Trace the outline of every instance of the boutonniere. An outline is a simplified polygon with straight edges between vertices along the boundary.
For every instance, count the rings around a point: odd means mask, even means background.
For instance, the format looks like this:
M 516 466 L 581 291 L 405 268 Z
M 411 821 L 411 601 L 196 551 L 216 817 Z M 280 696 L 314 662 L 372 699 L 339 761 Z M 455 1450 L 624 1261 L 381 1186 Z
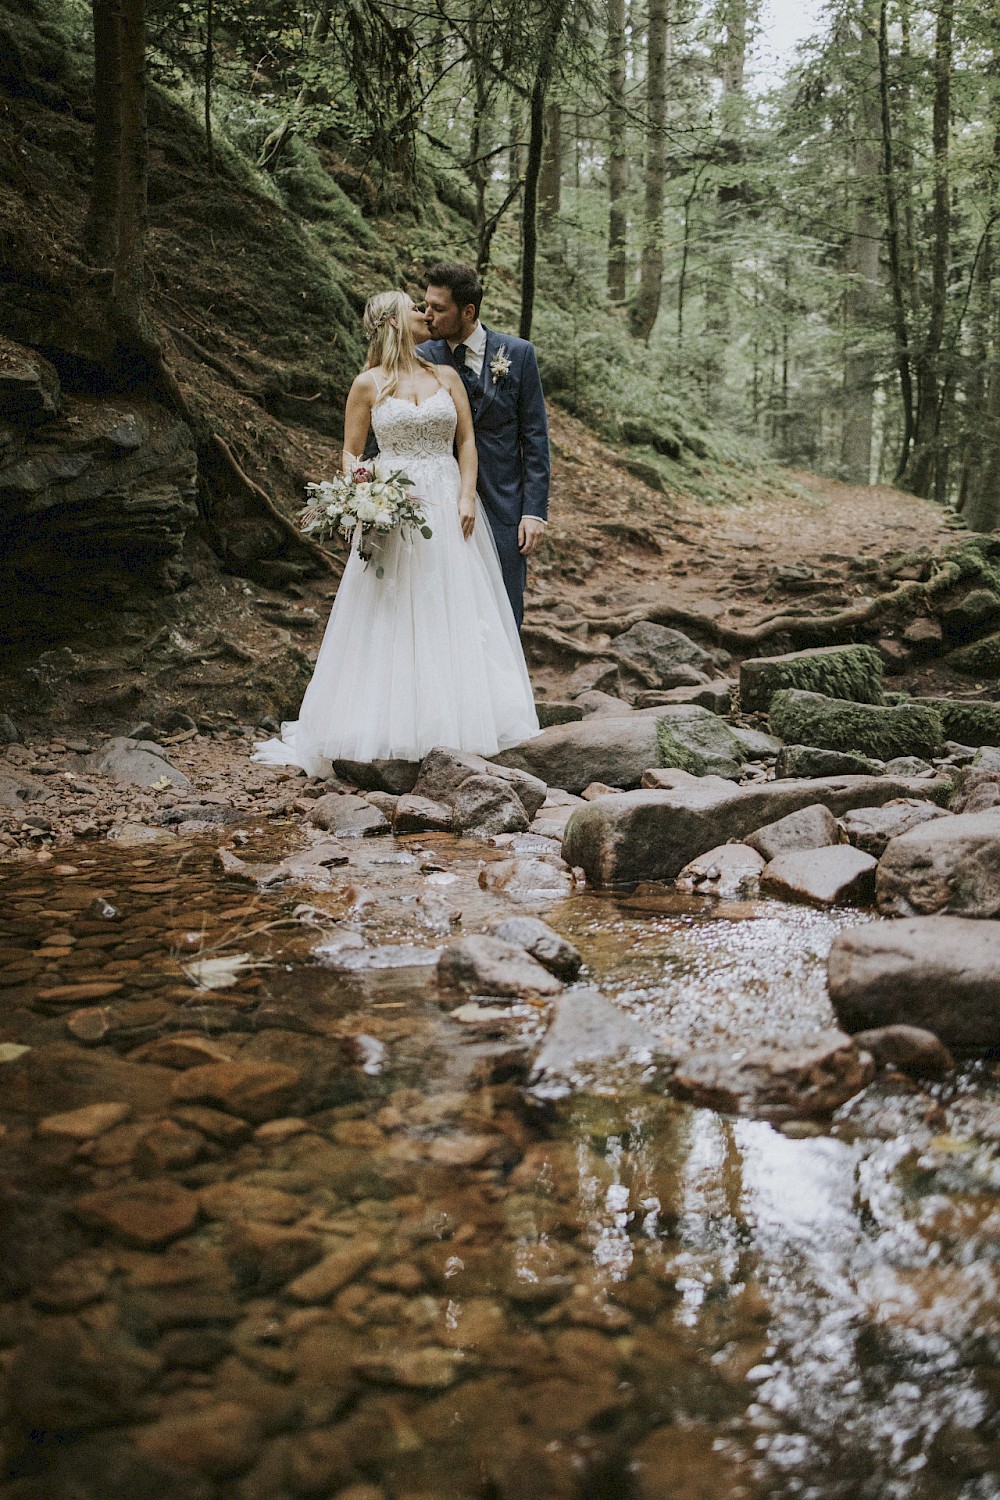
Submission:
M 490 363 L 490 370 L 495 382 L 499 382 L 509 374 L 511 369 L 511 362 L 506 353 L 506 345 L 501 345 Z

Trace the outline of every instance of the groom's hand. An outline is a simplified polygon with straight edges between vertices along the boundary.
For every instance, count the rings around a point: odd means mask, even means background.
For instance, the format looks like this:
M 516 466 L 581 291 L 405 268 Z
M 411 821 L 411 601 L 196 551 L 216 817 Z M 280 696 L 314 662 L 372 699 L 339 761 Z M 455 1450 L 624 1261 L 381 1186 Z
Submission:
M 526 557 L 530 557 L 540 544 L 546 528 L 545 523 L 535 517 L 527 516 L 521 518 L 518 529 L 518 542 L 519 552 Z

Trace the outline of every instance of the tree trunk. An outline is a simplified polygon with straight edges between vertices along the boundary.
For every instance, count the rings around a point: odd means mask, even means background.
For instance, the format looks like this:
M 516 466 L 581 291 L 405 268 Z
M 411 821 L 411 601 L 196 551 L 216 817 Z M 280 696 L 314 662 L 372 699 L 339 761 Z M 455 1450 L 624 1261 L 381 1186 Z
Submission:
M 521 299 L 519 334 L 521 338 L 530 339 L 536 290 L 537 256 L 537 205 L 544 141 L 546 100 L 554 66 L 556 46 L 561 32 L 568 0 L 548 0 L 537 39 L 538 61 L 530 96 L 530 128 L 523 202 Z
M 732 304 L 734 273 L 733 237 L 745 191 L 741 183 L 733 181 L 721 185 L 716 196 L 718 216 L 716 239 L 709 278 L 706 314 L 706 353 L 709 365 L 706 397 L 711 407 L 716 405 L 724 390 L 725 374 L 725 353 L 732 336 Z M 721 70 L 720 130 L 719 153 L 723 163 L 738 167 L 743 157 L 743 92 L 747 50 L 748 0 L 726 0 L 720 9 L 724 20 L 724 47 Z
M 661 296 L 664 255 L 663 201 L 665 176 L 666 68 L 668 14 L 667 0 L 650 0 L 648 26 L 646 93 L 646 150 L 643 241 L 640 263 L 639 283 L 629 316 L 631 332 L 648 343 L 658 316 Z
M 942 368 L 942 352 L 947 304 L 947 286 L 950 251 L 950 204 L 949 163 L 953 12 L 954 0 L 941 0 L 936 29 L 934 69 L 935 84 L 932 133 L 934 165 L 933 225 L 931 295 L 927 332 L 917 363 L 919 395 L 913 453 L 908 473 L 908 488 L 917 494 L 929 496 L 935 492 L 936 469 L 943 457 L 940 446 L 941 412 L 946 374 Z
M 84 255 L 95 266 L 107 267 L 111 265 L 116 250 L 119 182 L 119 146 L 121 130 L 122 63 L 121 58 L 121 0 L 93 0 L 92 8 L 94 32 L 94 102 L 93 167 L 88 213 L 83 232 Z
M 627 118 L 625 104 L 625 0 L 608 0 L 608 55 L 607 84 L 608 108 L 608 166 L 609 222 L 607 276 L 608 297 L 614 303 L 624 303 L 626 296 L 627 261 L 627 198 L 629 171 L 627 148 Z
M 880 111 L 882 135 L 882 171 L 886 213 L 887 242 L 892 296 L 896 362 L 899 376 L 903 427 L 896 473 L 898 481 L 907 468 L 914 429 L 914 403 L 909 325 L 904 284 L 903 247 L 901 235 L 892 124 L 889 67 L 887 0 L 881 0 L 878 38 Z
M 845 265 L 849 278 L 845 296 L 846 353 L 844 362 L 840 468 L 843 479 L 865 486 L 870 482 L 872 446 L 873 404 L 878 361 L 870 338 L 879 300 L 880 223 L 877 210 L 879 167 L 878 53 L 873 8 L 870 0 L 862 7 L 854 89 L 857 102 L 853 115 L 853 161 L 857 198 L 853 232 L 846 238 Z
M 539 183 L 539 222 L 544 233 L 551 233 L 555 227 L 561 207 L 562 163 L 562 112 L 559 102 L 551 102 L 546 105 L 545 118 L 544 146 Z

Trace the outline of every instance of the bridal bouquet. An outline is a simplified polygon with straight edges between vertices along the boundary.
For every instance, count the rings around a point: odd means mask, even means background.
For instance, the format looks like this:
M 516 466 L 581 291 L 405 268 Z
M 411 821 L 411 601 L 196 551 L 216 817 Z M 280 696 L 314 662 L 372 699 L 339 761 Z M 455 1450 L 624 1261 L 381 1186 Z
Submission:
M 371 536 L 388 534 L 395 530 L 417 531 L 427 539 L 433 534 L 417 498 L 409 494 L 414 482 L 401 470 L 381 474 L 375 463 L 363 463 L 336 478 L 307 484 L 306 489 L 310 499 L 300 515 L 300 530 L 320 542 L 339 535 L 352 539 L 359 555 L 367 565 L 373 558 Z M 376 564 L 376 577 L 383 577 L 383 566 Z

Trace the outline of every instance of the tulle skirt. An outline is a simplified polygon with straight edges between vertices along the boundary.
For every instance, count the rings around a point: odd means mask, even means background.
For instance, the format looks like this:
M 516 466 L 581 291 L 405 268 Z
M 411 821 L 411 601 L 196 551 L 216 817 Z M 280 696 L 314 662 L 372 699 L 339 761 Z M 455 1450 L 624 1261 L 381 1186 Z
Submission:
M 367 566 L 352 548 L 298 720 L 282 724 L 281 738 L 258 744 L 254 760 L 270 764 L 296 764 L 317 775 L 328 774 L 330 761 L 418 760 L 437 745 L 489 756 L 540 732 L 524 657 L 490 526 L 479 501 L 472 539 L 464 539 L 458 514 L 459 472 L 454 458 L 417 461 L 408 456 L 402 459 L 422 501 L 433 536 L 395 532 L 374 541 L 374 558 Z

